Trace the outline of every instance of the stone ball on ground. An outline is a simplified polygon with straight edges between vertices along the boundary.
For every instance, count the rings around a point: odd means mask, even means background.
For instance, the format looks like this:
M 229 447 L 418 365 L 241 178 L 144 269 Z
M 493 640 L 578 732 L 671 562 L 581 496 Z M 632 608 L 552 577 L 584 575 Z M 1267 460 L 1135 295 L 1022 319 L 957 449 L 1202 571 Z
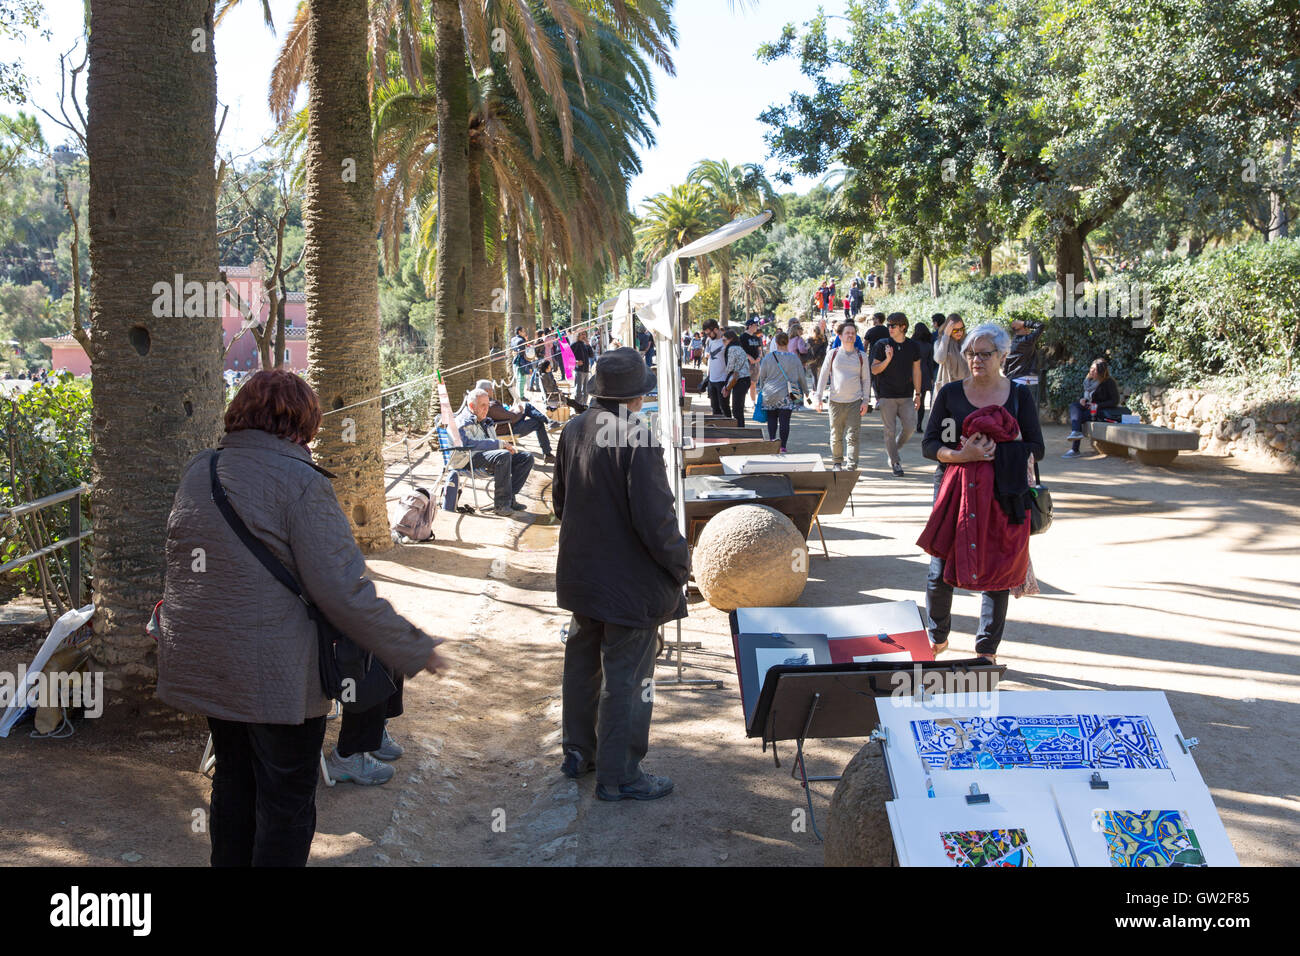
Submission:
M 885 802 L 894 798 L 880 745 L 869 741 L 849 762 L 832 796 L 824 828 L 824 866 L 889 866 L 893 864 L 893 839 L 885 808 Z
M 727 508 L 708 521 L 695 546 L 693 564 L 696 583 L 705 599 L 714 607 L 727 611 L 742 607 L 787 606 L 798 600 L 806 585 L 808 574 L 808 554 L 806 541 L 789 518 L 772 507 L 756 504 L 744 504 Z

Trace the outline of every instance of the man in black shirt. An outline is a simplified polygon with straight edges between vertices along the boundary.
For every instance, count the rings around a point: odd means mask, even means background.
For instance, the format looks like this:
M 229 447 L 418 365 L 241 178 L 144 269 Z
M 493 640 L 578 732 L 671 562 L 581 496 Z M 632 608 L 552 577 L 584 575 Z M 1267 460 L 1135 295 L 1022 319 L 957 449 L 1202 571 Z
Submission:
M 762 339 L 758 332 L 760 322 L 757 317 L 752 317 L 746 322 L 745 331 L 738 336 L 738 343 L 747 354 L 750 370 L 750 396 L 753 400 L 757 379 L 757 367 L 762 355 Z
M 884 313 L 877 312 L 872 315 L 872 325 L 864 335 L 868 350 L 869 350 L 879 341 L 890 336 L 885 324 L 886 317 Z
M 885 448 L 894 476 L 903 476 L 899 450 L 913 434 L 921 398 L 921 370 L 920 355 L 915 343 L 906 337 L 908 321 L 904 313 L 896 312 L 888 317 L 888 338 L 877 341 L 870 349 L 871 370 L 884 430 Z

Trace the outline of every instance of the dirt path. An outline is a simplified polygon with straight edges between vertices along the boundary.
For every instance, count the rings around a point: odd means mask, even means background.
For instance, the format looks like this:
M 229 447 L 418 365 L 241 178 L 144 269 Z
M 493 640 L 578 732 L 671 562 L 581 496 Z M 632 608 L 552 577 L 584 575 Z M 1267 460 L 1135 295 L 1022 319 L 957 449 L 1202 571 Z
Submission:
M 693 603 L 683 636 L 705 646 L 687 653 L 687 676 L 720 677 L 724 690 L 658 689 L 648 767 L 675 779 L 678 792 L 649 805 L 596 802 L 590 777 L 576 784 L 558 774 L 560 629 L 568 616 L 553 606 L 554 529 L 547 502 L 550 468 L 538 466 L 528 489 L 530 521 L 440 514 L 435 543 L 404 546 L 369 563 L 381 591 L 405 614 L 451 639 L 452 672 L 407 682 L 406 713 L 391 728 L 408 750 L 385 788 L 321 787 L 313 865 L 601 864 L 731 865 L 820 864 L 822 849 L 812 834 L 796 828 L 804 802 L 783 747 L 781 770 L 744 731 L 725 614 Z M 1064 429 L 1049 425 L 1045 479 L 1057 498 L 1057 524 L 1032 547 L 1043 596 L 1012 602 L 1001 659 L 1010 666 L 1008 688 L 1165 689 L 1184 734 L 1201 738 L 1196 758 L 1244 864 L 1300 863 L 1300 769 L 1289 742 L 1300 732 L 1300 641 L 1296 628 L 1300 597 L 1300 478 L 1191 454 L 1165 470 L 1099 457 L 1060 462 Z M 208 781 L 194 771 L 206 732 L 195 722 L 151 726 L 146 738 L 85 722 L 69 741 L 0 740 L 0 863 L 123 864 L 122 855 L 140 853 L 142 863 L 204 865 L 208 839 L 193 823 L 207 805 Z M 864 429 L 863 477 L 854 495 L 854 512 L 823 522 L 832 560 L 815 548 L 804 606 L 924 598 L 925 561 L 914 544 L 930 507 L 930 473 L 914 438 L 903 454 L 908 477 L 895 480 L 885 466 L 877 419 Z M 811 752 L 810 771 L 836 773 L 859 747 L 858 741 L 817 741 Z M 824 422 L 810 413 L 797 413 L 790 450 L 827 452 Z M 957 595 L 953 647 L 970 652 L 977 598 Z M 389 494 L 394 501 L 408 483 L 435 484 L 436 462 L 427 456 L 407 475 L 395 464 Z M 815 786 L 814 808 L 824 814 L 832 784 Z M 666 663 L 656 674 L 661 682 L 675 673 Z

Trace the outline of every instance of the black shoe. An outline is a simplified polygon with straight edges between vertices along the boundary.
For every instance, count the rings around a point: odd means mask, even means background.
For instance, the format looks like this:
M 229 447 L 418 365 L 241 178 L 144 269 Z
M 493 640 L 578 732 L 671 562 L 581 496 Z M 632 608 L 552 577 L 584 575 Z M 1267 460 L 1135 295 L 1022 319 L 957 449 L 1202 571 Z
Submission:
M 553 454 L 549 453 L 544 455 L 544 464 L 554 464 L 556 460 Z
M 632 784 L 619 786 L 617 793 L 609 791 L 601 783 L 596 786 L 596 795 L 598 799 L 606 801 L 637 800 L 651 800 L 660 798 L 672 792 L 674 785 L 670 778 L 643 773 L 638 780 Z
M 903 477 L 905 473 L 901 465 L 894 465 L 892 469 L 893 475 L 897 477 Z
M 591 772 L 595 770 L 594 761 L 583 759 L 579 751 L 570 749 L 566 754 L 561 767 L 561 772 L 567 777 L 574 779 Z

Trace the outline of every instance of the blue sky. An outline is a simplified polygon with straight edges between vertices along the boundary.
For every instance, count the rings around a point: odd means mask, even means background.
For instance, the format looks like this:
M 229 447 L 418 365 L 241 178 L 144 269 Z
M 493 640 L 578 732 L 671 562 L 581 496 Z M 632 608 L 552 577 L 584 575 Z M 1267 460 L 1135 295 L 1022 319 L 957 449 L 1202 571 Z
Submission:
M 734 163 L 762 161 L 773 174 L 779 165 L 766 161 L 765 126 L 756 118 L 766 106 L 785 101 L 791 90 L 811 88 L 791 59 L 764 66 L 753 55 L 760 43 L 775 39 L 786 21 L 802 22 L 816 13 L 816 0 L 760 0 L 756 8 L 732 13 L 726 0 L 677 0 L 675 18 L 678 26 L 677 75 L 671 78 L 656 69 L 658 128 L 656 147 L 643 153 L 643 172 L 633 183 L 629 195 L 635 207 L 646 197 L 683 181 L 692 166 L 702 158 L 726 159 Z M 265 105 L 270 69 L 283 34 L 291 19 L 297 0 L 271 0 L 278 35 L 272 35 L 263 25 L 259 0 L 244 0 L 217 30 L 218 100 L 230 108 L 218 150 L 223 155 L 249 153 L 268 135 L 274 126 Z M 44 26 L 52 32 L 50 38 L 28 37 L 25 43 L 0 40 L 0 60 L 21 59 L 32 82 L 32 101 L 57 115 L 59 81 L 58 54 L 72 48 L 82 32 L 80 0 L 45 0 Z M 47 118 L 38 114 L 51 145 L 63 142 L 68 136 Z M 804 192 L 813 181 L 796 178 L 794 188 Z M 831 0 L 829 9 L 841 6 Z

